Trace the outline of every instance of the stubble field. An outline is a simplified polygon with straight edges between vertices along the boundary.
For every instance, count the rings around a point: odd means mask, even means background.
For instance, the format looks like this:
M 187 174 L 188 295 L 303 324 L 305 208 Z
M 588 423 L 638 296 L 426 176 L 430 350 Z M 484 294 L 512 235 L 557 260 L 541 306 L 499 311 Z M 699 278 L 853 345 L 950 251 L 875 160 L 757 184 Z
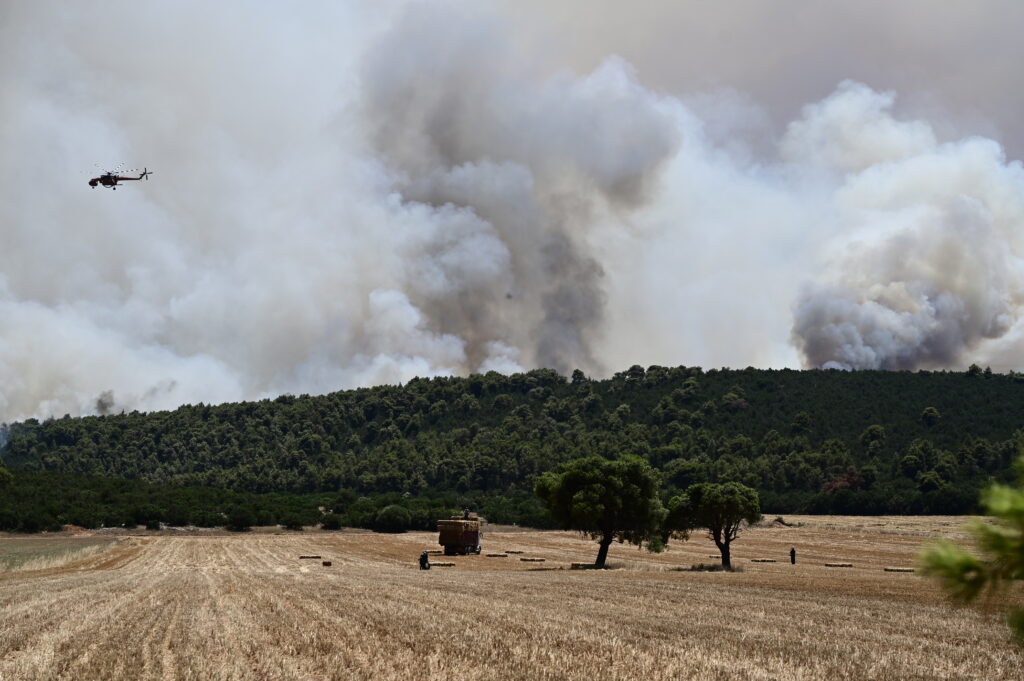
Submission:
M 503 556 L 434 557 L 456 566 L 419 571 L 415 563 L 421 549 L 437 548 L 435 534 L 304 533 L 215 536 L 132 536 L 79 556 L 49 548 L 67 559 L 0 574 L 0 679 L 460 679 L 1008 679 L 1024 678 L 1024 654 L 1010 642 L 999 612 L 952 609 L 931 580 L 882 568 L 913 566 L 920 546 L 934 536 L 963 537 L 960 518 L 898 518 L 786 517 L 793 527 L 771 524 L 746 531 L 734 546 L 735 573 L 679 571 L 697 563 L 715 563 L 713 543 L 698 536 L 659 555 L 613 545 L 609 571 L 569 571 L 570 562 L 593 561 L 597 546 L 572 534 L 549 532 L 488 532 L 483 552 L 520 551 Z M 0 537 L 0 556 L 10 541 L 27 542 L 32 538 Z M 828 568 L 825 562 L 851 562 L 852 568 Z M 789 547 L 797 548 L 798 565 L 789 565 Z

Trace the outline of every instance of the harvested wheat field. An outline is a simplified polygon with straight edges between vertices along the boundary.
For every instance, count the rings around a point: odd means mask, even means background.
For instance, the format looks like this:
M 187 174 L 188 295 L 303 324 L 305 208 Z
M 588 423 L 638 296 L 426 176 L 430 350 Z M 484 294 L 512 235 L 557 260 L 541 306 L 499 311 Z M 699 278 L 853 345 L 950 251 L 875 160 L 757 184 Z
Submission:
M 593 561 L 597 546 L 572 534 L 551 532 L 487 533 L 484 550 L 545 561 L 496 560 L 485 555 L 443 558 L 455 566 L 422 572 L 415 567 L 420 551 L 436 547 L 436 534 L 316 533 L 125 537 L 101 551 L 37 569 L 0 572 L 0 680 L 107 679 L 735 679 L 1021 679 L 1024 675 L 1024 652 L 1014 647 L 998 614 L 951 608 L 931 581 L 910 573 L 884 571 L 886 567 L 913 567 L 918 548 L 930 537 L 960 534 L 961 518 L 791 518 L 745 531 L 734 546 L 735 573 L 680 571 L 698 563 L 711 563 L 712 542 L 699 536 L 658 556 L 614 545 L 608 571 L 569 570 L 570 563 Z M 789 547 L 797 548 L 798 565 L 789 565 Z M 831 569 L 825 563 L 853 563 L 851 568 Z

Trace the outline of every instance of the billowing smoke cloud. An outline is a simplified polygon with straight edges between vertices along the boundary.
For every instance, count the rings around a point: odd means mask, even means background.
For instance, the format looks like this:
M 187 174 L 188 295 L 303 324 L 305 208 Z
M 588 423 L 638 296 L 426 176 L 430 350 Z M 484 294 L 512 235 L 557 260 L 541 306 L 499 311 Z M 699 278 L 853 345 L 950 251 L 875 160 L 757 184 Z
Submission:
M 862 86 L 846 83 L 834 96 L 806 109 L 804 118 L 790 126 L 782 148 L 789 155 L 845 175 L 835 195 L 837 224 L 846 235 L 823 283 L 807 286 L 795 307 L 794 339 L 809 365 L 845 368 L 904 369 L 962 366 L 983 341 L 1004 336 L 1020 316 L 1024 290 L 1021 237 L 1024 226 L 1024 170 L 1019 163 L 1007 164 L 997 143 L 979 138 L 940 144 L 926 122 L 899 122 L 891 116 L 892 96 L 876 93 Z
M 992 140 L 949 134 L 952 124 L 899 113 L 893 96 L 849 81 L 802 113 L 776 141 L 757 103 L 737 92 L 653 92 L 626 60 L 611 55 L 581 73 L 564 69 L 516 32 L 504 14 L 473 2 L 309 3 L 290 9 L 244 3 L 127 5 L 112 13 L 102 2 L 5 4 L 0 29 L 0 148 L 0 421 L 72 413 L 103 413 L 331 390 L 431 376 L 550 367 L 599 375 L 632 364 L 888 367 L 956 366 L 980 356 L 1003 368 L 1016 362 L 1020 292 L 1021 171 Z M 86 185 L 94 166 L 122 162 L 154 169 L 153 179 L 108 191 Z
M 185 401 L 219 401 L 288 392 L 313 392 L 434 375 L 543 366 L 601 372 L 598 345 L 606 308 L 602 267 L 585 241 L 593 225 L 621 220 L 649 199 L 652 183 L 679 146 L 678 128 L 661 99 L 639 85 L 628 64 L 612 58 L 591 74 L 540 75 L 511 44 L 497 16 L 456 3 L 370 11 L 316 5 L 306 16 L 222 6 L 201 18 L 169 8 L 136 9 L 99 19 L 89 6 L 64 15 L 55 8 L 14 8 L 7 71 L 20 88 L 3 101 L 4 179 L 5 268 L 0 287 L 0 368 L 3 417 L 170 407 Z M 115 158 L 155 169 L 152 180 L 109 192 L 88 189 L 83 175 L 25 187 L 20 177 L 46 178 L 55 162 L 62 172 L 92 172 L 95 159 Z M 240 13 L 248 18 L 249 33 L 229 25 Z M 365 35 L 337 35 L 347 25 L 358 25 Z
M 368 122 L 374 147 L 396 177 L 396 187 L 406 200 L 431 206 L 445 225 L 415 242 L 407 257 L 414 268 L 405 287 L 413 303 L 440 329 L 464 340 L 467 358 L 461 370 L 493 366 L 490 351 L 510 345 L 520 350 L 523 364 L 570 371 L 573 367 L 601 371 L 593 350 L 604 313 L 603 270 L 582 242 L 589 227 L 604 213 L 629 210 L 643 203 L 651 191 L 648 185 L 677 149 L 678 135 L 674 122 L 656 97 L 639 85 L 627 63 L 611 58 L 582 79 L 568 73 L 538 81 L 529 79 L 529 66 L 513 50 L 495 17 L 460 23 L 426 5 L 410 11 L 367 57 L 361 115 Z

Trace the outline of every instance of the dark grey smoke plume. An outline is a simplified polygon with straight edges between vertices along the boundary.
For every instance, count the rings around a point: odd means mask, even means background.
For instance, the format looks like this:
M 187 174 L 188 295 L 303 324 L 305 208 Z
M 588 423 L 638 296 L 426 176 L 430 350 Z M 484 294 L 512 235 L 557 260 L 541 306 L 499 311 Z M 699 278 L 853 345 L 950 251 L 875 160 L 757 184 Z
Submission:
M 494 15 L 455 22 L 432 6 L 414 7 L 369 54 L 363 73 L 362 117 L 369 123 L 372 143 L 396 178 L 396 187 L 404 198 L 444 211 L 473 217 L 455 239 L 445 231 L 420 243 L 410 257 L 415 270 L 407 288 L 411 302 L 426 315 L 435 331 L 453 334 L 467 341 L 467 370 L 489 367 L 492 344 L 518 347 L 522 365 L 601 371 L 594 348 L 599 341 L 604 312 L 603 271 L 585 243 L 589 226 L 603 215 L 637 208 L 649 196 L 651 182 L 677 149 L 679 135 L 674 122 L 657 98 L 637 84 L 629 65 L 612 58 L 583 79 L 567 73 L 540 80 L 532 77 L 528 55 L 516 54 Z

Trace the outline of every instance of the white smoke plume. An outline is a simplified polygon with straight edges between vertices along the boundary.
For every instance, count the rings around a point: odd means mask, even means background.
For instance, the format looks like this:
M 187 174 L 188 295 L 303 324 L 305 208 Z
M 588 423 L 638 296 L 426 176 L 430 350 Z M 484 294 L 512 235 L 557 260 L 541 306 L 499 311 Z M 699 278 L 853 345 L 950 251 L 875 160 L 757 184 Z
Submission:
M 128 157 L 156 171 L 151 180 L 109 192 L 88 189 L 85 176 L 62 179 L 56 192 L 43 181 L 4 197 L 5 263 L 0 310 L 2 393 L 0 412 L 7 416 L 170 406 L 189 400 L 221 401 L 291 391 L 313 392 L 432 375 L 541 366 L 602 371 L 594 350 L 604 319 L 603 269 L 584 244 L 589 226 L 632 210 L 646 200 L 650 184 L 678 148 L 678 131 L 659 98 L 640 86 L 627 64 L 613 58 L 589 75 L 540 76 L 513 50 L 494 14 L 454 5 L 414 6 L 368 18 L 350 9 L 315 8 L 316 14 L 280 22 L 274 11 L 248 12 L 255 35 L 225 30 L 241 8 L 219 7 L 203 20 L 168 8 L 136 9 L 95 20 L 96 5 L 61 15 L 15 7 L 10 78 L 22 87 L 6 100 L 3 123 L 7 188 L 23 177 L 46 178 L 52 162 L 63 172 L 92 172 L 93 158 Z M 307 40 L 301 31 L 325 21 L 336 30 L 356 19 L 385 26 L 358 47 L 337 53 L 331 31 Z M 119 40 L 116 56 L 82 24 Z
M 835 245 L 837 253 L 823 282 L 806 287 L 795 307 L 794 340 L 810 366 L 882 369 L 961 367 L 984 341 L 1004 336 L 1019 319 L 1024 295 L 1021 236 L 1024 225 L 1024 170 L 1019 162 L 1008 164 L 998 144 L 978 138 L 940 144 L 926 122 L 897 122 L 890 113 L 893 97 L 848 83 L 826 101 L 807 108 L 804 118 L 791 125 L 782 146 L 785 154 L 844 174 L 834 199 L 837 225 L 848 237 Z
M 294 7 L 225 3 L 130 4 L 111 12 L 106 3 L 7 3 L 0 10 L 0 317 L 0 420 L 143 409 L 340 389 L 427 376 L 549 367 L 601 375 L 635 363 L 906 368 L 961 365 L 974 357 L 1014 366 L 1020 302 L 1021 168 L 993 140 L 959 134 L 953 121 L 901 113 L 894 94 L 835 77 L 836 92 L 806 107 L 777 140 L 760 104 L 736 90 L 656 91 L 614 50 L 588 68 L 573 70 L 524 35 L 499 4 L 395 1 L 384 4 L 303 3 Z M 151 179 L 110 191 L 86 185 L 96 168 L 123 162 L 155 171 Z

